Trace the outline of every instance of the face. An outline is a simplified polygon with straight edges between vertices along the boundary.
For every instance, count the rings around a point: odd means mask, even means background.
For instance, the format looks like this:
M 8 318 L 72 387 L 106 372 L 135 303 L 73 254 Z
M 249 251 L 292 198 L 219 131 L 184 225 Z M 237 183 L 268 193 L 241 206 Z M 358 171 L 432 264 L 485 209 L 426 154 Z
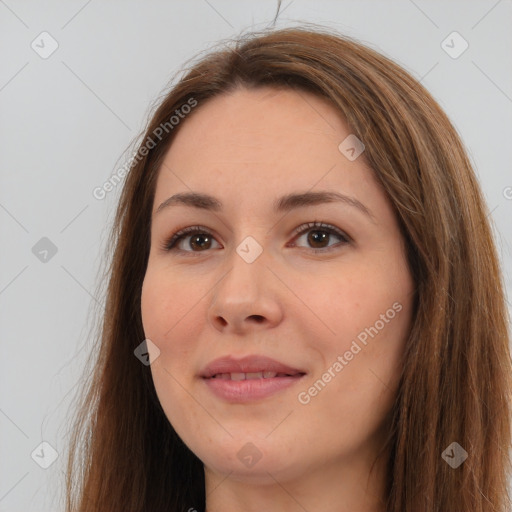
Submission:
M 329 102 L 304 92 L 262 88 L 254 90 L 240 89 L 200 105 L 182 126 L 166 155 L 157 180 L 151 230 L 151 249 L 142 291 L 142 316 L 145 335 L 161 351 L 150 367 L 156 390 L 164 412 L 178 434 L 211 473 L 263 482 L 275 477 L 284 481 L 328 465 L 333 467 L 370 461 L 382 444 L 386 418 L 395 397 L 404 348 L 410 327 L 413 286 L 397 221 L 390 204 L 361 155 L 340 145 L 351 132 Z M 173 195 L 193 192 L 215 197 L 215 201 L 170 201 L 157 212 L 158 207 Z M 251 366 L 236 366 L 236 361 L 248 356 L 264 356 L 287 366 L 285 371 L 260 358 Z M 287 196 L 323 192 L 341 194 L 342 200 L 315 195 L 282 202 Z M 205 369 L 213 361 L 224 357 L 232 359 L 211 370 L 217 377 L 204 378 Z M 168 240 L 182 229 L 195 227 L 197 231 L 182 234 L 171 244 Z

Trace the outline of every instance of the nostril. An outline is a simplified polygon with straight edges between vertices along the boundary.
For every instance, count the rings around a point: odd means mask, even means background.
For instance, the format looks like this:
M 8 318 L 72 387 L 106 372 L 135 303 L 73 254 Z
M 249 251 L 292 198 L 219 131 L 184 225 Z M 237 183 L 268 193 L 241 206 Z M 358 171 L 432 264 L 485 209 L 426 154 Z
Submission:
M 257 323 L 260 323 L 264 321 L 264 317 L 260 315 L 252 315 L 248 318 L 254 319 Z

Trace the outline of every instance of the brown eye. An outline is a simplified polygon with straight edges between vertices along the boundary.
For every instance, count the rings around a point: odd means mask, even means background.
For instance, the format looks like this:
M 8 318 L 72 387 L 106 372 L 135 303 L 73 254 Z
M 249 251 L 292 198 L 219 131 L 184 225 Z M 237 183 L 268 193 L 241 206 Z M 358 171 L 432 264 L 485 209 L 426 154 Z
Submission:
M 202 252 L 207 249 L 210 249 L 214 238 L 206 229 L 199 226 L 195 226 L 183 229 L 172 236 L 164 245 L 164 250 L 168 251 L 175 250 L 186 252 Z M 183 244 L 188 238 L 189 240 L 188 244 Z M 181 243 L 183 247 L 178 247 Z
M 192 248 L 196 248 L 201 250 L 210 248 L 212 240 L 211 235 L 200 233 L 202 234 L 195 234 L 190 237 L 189 246 Z M 187 238 L 189 237 L 184 237 Z
M 328 250 L 336 245 L 344 245 L 350 242 L 349 237 L 333 226 L 332 226 L 316 222 L 303 225 L 298 229 L 299 235 L 296 240 L 306 236 L 306 241 L 310 248 L 320 251 L 324 250 Z M 329 246 L 328 244 L 333 236 L 337 238 L 341 241 L 337 244 Z

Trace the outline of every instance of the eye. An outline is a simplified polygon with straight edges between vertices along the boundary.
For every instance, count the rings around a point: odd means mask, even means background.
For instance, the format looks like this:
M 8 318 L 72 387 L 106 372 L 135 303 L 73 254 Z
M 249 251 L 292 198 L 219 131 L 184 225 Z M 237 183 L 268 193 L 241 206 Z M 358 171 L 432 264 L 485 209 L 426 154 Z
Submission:
M 215 240 L 207 228 L 200 226 L 192 226 L 183 229 L 177 232 L 164 242 L 162 249 L 167 252 L 173 251 L 188 252 L 203 252 L 201 249 L 210 249 L 212 240 Z M 192 250 L 192 251 L 180 248 L 180 244 L 188 238 L 191 238 L 187 246 L 192 248 L 194 247 L 199 248 L 199 251 Z
M 351 241 L 350 237 L 336 227 L 316 221 L 301 225 L 294 233 L 301 235 L 296 239 L 300 239 L 308 233 L 310 233 L 306 238 L 307 242 L 311 244 L 313 252 L 326 252 L 337 246 L 342 246 L 347 244 Z M 337 237 L 341 241 L 333 246 L 324 246 L 323 244 L 333 236 Z
M 312 233 L 307 238 L 307 242 L 311 244 L 311 250 L 314 252 L 326 252 L 337 246 L 342 246 L 347 244 L 351 241 L 350 237 L 336 227 L 316 221 L 301 225 L 294 231 L 295 241 L 301 238 L 308 233 Z M 207 228 L 200 226 L 192 226 L 182 229 L 174 234 L 162 244 L 162 248 L 165 252 L 176 251 L 187 253 L 198 253 L 211 248 L 212 242 L 218 243 Z M 341 241 L 333 246 L 323 245 L 333 236 L 337 237 Z M 189 239 L 189 243 L 184 245 L 189 249 L 184 249 L 182 243 Z

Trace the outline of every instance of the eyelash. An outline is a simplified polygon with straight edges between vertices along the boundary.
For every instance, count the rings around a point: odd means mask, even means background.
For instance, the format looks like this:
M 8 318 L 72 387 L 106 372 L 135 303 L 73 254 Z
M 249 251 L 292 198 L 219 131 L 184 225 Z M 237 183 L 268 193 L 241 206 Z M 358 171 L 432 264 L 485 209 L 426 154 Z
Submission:
M 303 224 L 294 231 L 293 237 L 297 238 L 309 231 L 315 230 L 327 232 L 329 234 L 338 236 L 342 241 L 334 246 L 319 249 L 310 248 L 313 253 L 324 253 L 345 245 L 351 242 L 351 238 L 343 232 L 334 226 L 316 221 Z M 188 235 L 197 234 L 206 234 L 212 236 L 208 228 L 201 226 L 192 226 L 180 230 L 164 241 L 161 247 L 163 251 L 167 252 L 176 251 L 193 255 L 199 254 L 206 251 L 184 251 L 175 247 L 178 243 Z

